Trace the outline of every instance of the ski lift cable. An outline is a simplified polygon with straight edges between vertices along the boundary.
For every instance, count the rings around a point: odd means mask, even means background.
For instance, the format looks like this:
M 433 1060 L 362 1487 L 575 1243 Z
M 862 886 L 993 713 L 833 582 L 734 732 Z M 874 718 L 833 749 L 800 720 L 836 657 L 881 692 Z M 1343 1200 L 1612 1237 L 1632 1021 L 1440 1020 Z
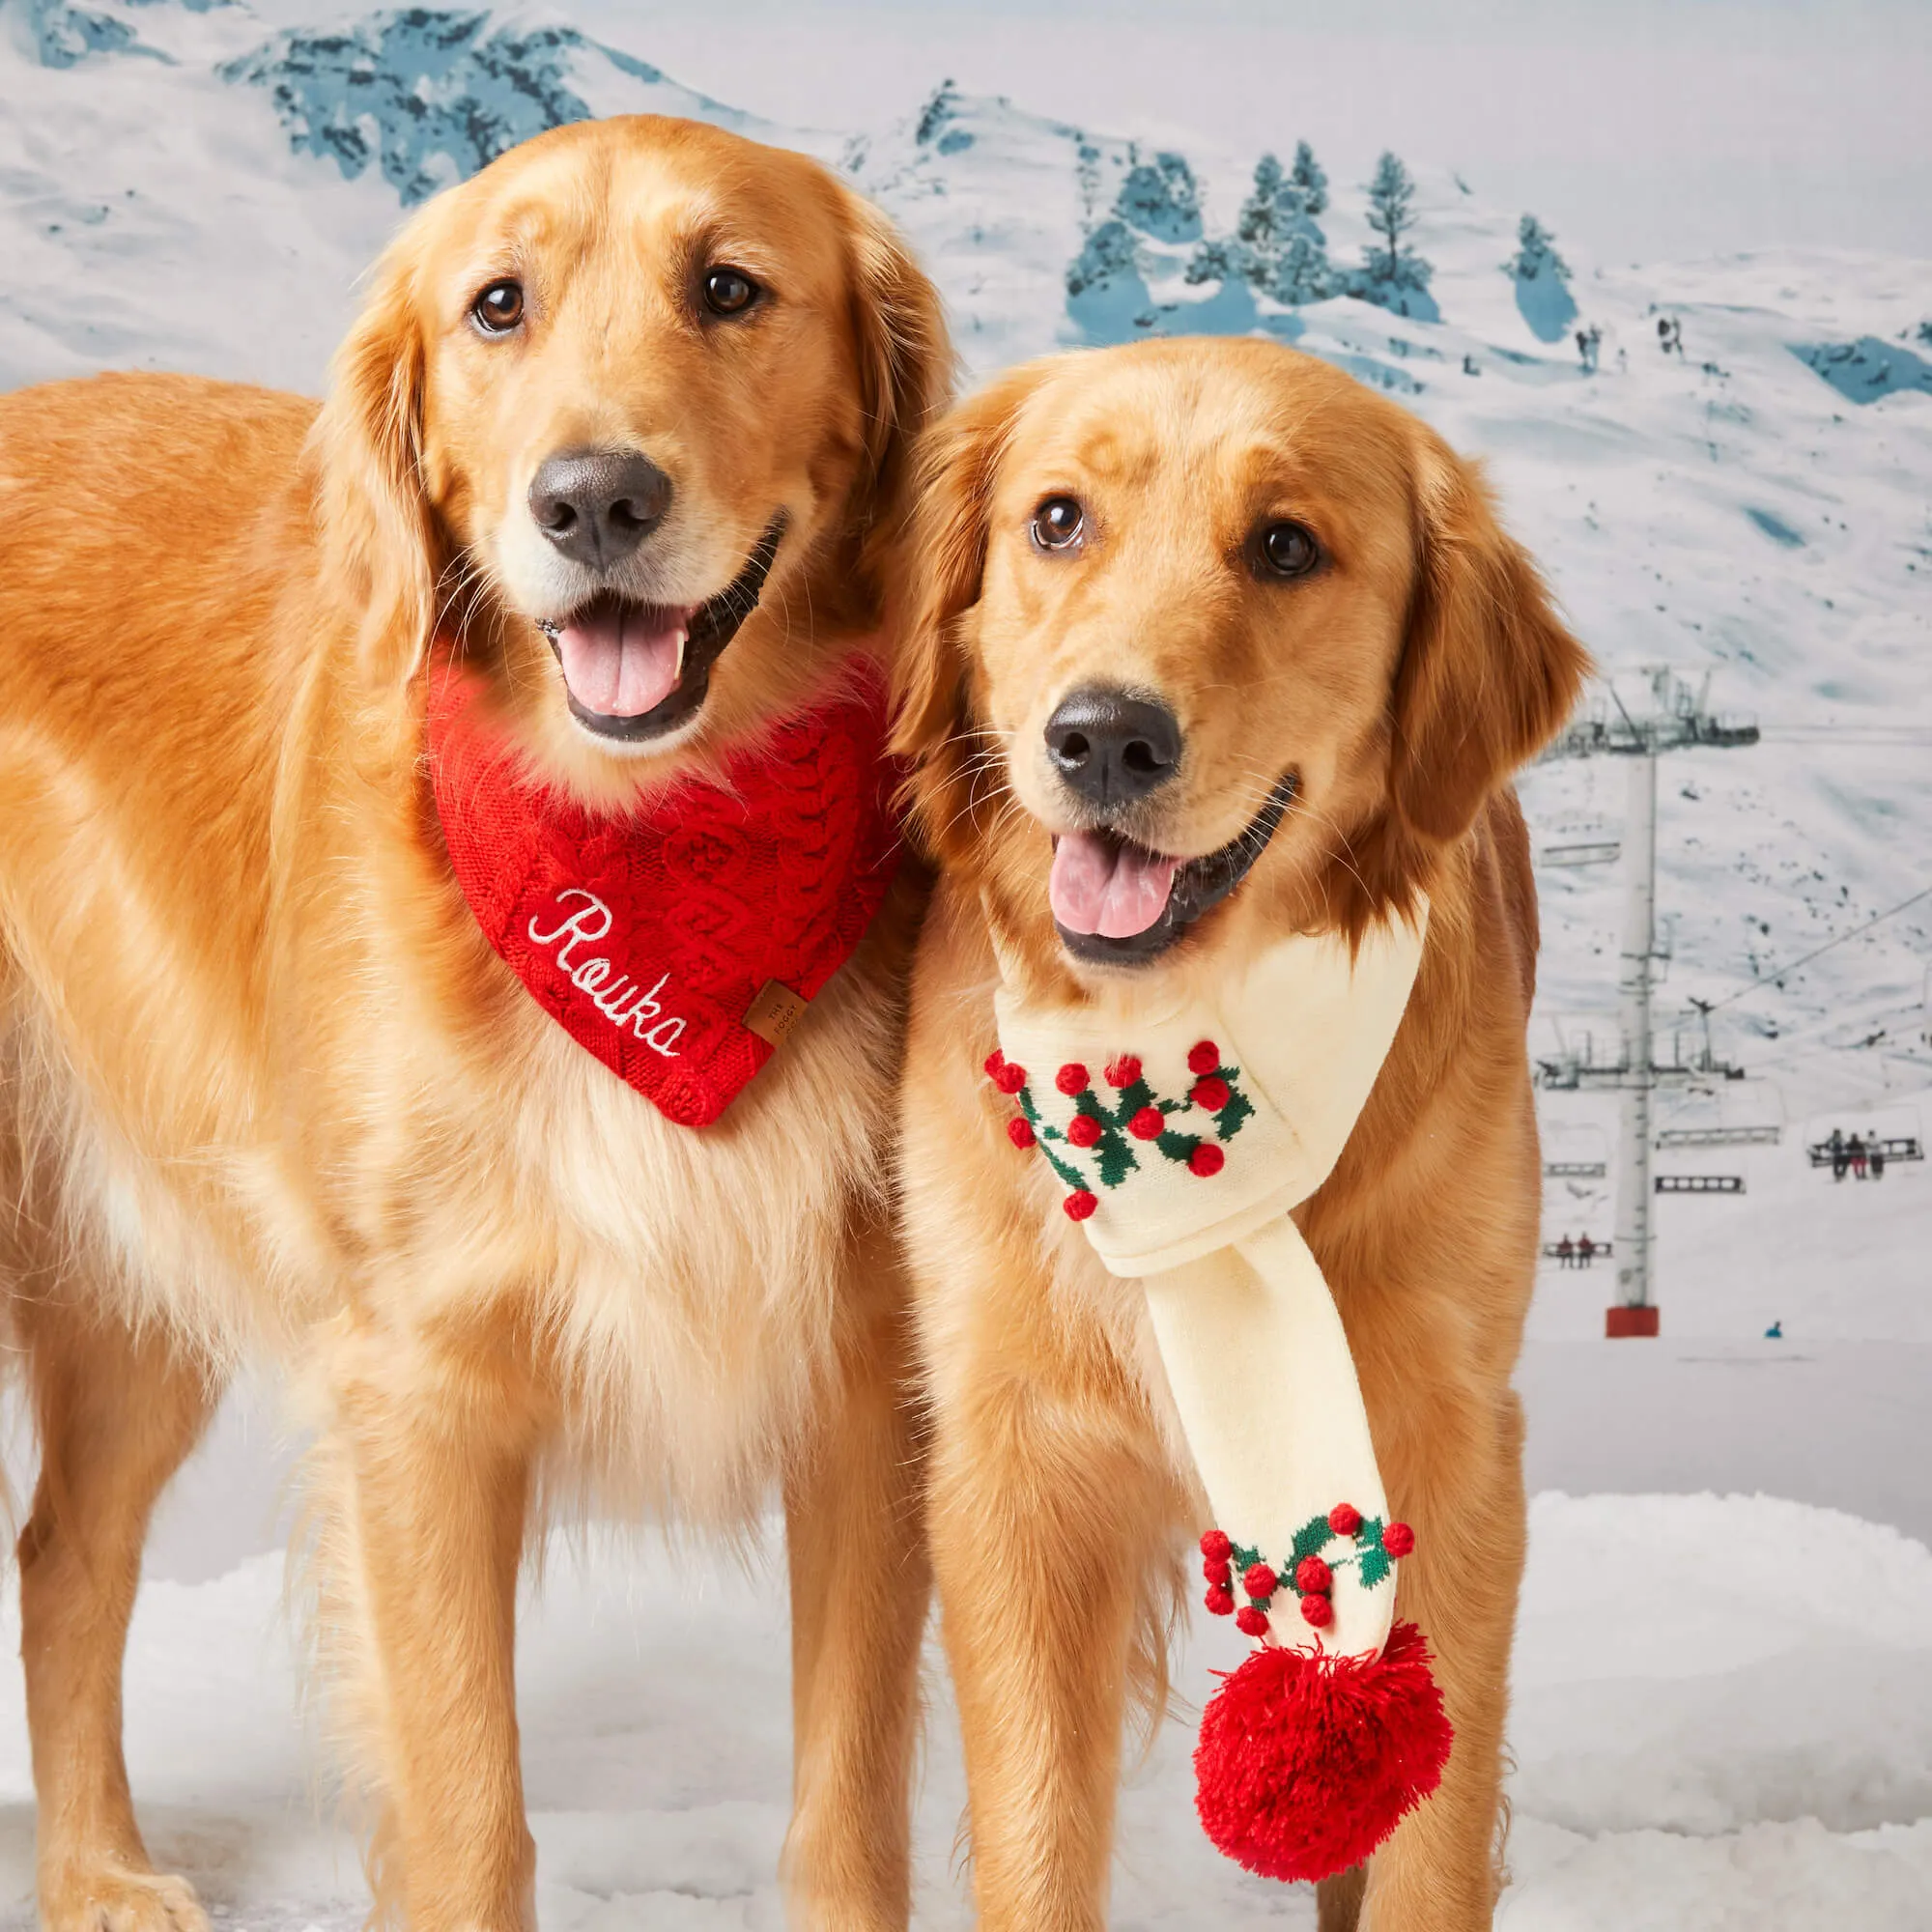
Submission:
M 1717 1011 L 1770 984 L 1775 983 L 1800 968 L 1927 897 L 1932 897 L 1932 886 L 1928 886 L 1857 926 L 1804 954 L 1756 978 L 1746 986 L 1700 1009 L 1707 1013 Z

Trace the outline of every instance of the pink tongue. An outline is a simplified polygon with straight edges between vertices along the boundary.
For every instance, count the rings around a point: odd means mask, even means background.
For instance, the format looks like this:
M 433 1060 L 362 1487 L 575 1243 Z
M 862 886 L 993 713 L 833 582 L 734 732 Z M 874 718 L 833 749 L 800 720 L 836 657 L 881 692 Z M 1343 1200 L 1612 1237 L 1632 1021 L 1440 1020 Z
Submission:
M 1049 895 L 1056 921 L 1069 931 L 1119 939 L 1136 936 L 1154 924 L 1166 907 L 1178 862 L 1129 846 L 1115 845 L 1090 833 L 1063 835 L 1055 851 L 1049 882 Z
M 677 683 L 679 651 L 693 613 L 691 607 L 598 607 L 564 626 L 557 639 L 562 668 L 570 693 L 583 709 L 603 716 L 632 718 L 649 712 L 667 697 Z

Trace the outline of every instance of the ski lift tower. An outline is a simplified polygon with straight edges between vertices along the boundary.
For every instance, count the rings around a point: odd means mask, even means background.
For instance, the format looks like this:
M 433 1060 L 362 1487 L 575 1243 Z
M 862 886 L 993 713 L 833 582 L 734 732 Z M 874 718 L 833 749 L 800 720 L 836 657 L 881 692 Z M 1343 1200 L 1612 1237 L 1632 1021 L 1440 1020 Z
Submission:
M 1719 717 L 1708 709 L 1709 675 L 1695 692 L 1664 668 L 1648 671 L 1652 704 L 1642 716 L 1633 716 L 1609 685 L 1612 711 L 1600 711 L 1570 725 L 1544 754 L 1545 759 L 1611 755 L 1628 758 L 1628 803 L 1625 834 L 1626 899 L 1619 960 L 1620 1056 L 1608 1065 L 1572 1052 L 1539 1065 L 1540 1084 L 1554 1088 L 1613 1088 L 1623 1094 L 1613 1248 L 1617 1299 L 1605 1314 L 1609 1338 L 1657 1336 L 1660 1317 L 1653 1295 L 1652 1094 L 1660 1085 L 1682 1085 L 1696 1077 L 1739 1077 L 1741 1070 L 1715 1062 L 1706 1032 L 1703 1049 L 1690 1061 L 1660 1065 L 1653 1055 L 1652 981 L 1657 961 L 1655 904 L 1656 768 L 1660 754 L 1690 748 L 1728 749 L 1755 744 L 1760 736 L 1755 723 Z

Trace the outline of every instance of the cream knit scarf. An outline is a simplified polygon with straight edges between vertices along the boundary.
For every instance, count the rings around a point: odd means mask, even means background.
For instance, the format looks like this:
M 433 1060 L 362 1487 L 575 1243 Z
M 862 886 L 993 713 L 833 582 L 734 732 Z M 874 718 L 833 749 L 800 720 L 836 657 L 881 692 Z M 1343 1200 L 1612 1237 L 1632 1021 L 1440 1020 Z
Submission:
M 1141 1280 L 1172 1395 L 1215 1520 L 1202 1543 L 1209 1609 L 1237 1619 L 1264 1645 L 1208 1707 L 1198 1759 L 1203 1821 L 1222 1847 L 1254 1869 L 1302 1879 L 1356 1861 L 1437 1779 L 1449 1738 L 1418 1637 L 1394 1624 L 1397 1563 L 1414 1545 L 1406 1525 L 1391 1521 L 1351 1356 L 1326 1280 L 1289 1212 L 1328 1178 L 1394 1041 L 1420 963 L 1426 914 L 1374 927 L 1354 952 L 1342 936 L 1292 936 L 1234 977 L 1157 1006 L 1127 991 L 1085 1006 L 1035 1005 L 1010 974 L 996 1002 L 999 1046 L 986 1070 L 1017 1106 L 1008 1135 L 1047 1160 L 1067 1190 L 1064 1205 L 1112 1274 Z M 1369 1723 L 1395 1726 L 1365 1757 L 1363 1711 L 1334 1708 L 1339 1690 L 1370 1690 Z M 1396 1705 L 1374 1687 L 1394 1681 Z

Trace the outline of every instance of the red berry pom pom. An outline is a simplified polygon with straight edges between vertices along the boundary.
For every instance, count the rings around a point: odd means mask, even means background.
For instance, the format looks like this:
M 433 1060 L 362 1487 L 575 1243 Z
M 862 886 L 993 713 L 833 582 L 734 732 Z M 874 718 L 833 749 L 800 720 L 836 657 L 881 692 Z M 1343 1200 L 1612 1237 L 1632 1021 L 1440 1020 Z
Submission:
M 1267 1599 L 1278 1586 L 1279 1579 L 1274 1570 L 1264 1562 L 1257 1562 L 1246 1571 L 1243 1577 L 1243 1587 L 1251 1598 Z
M 1351 1536 L 1360 1528 L 1363 1520 L 1360 1511 L 1350 1504 L 1345 1502 L 1337 1505 L 1330 1513 L 1327 1520 L 1330 1527 L 1337 1535 Z
M 1194 1104 L 1209 1112 L 1217 1112 L 1227 1105 L 1230 1098 L 1230 1088 L 1224 1080 L 1214 1076 L 1208 1076 L 1197 1081 L 1189 1094 Z
M 1197 1177 L 1209 1178 L 1220 1172 L 1225 1164 L 1225 1153 L 1219 1146 L 1208 1141 L 1196 1146 L 1188 1157 L 1188 1167 Z
M 1211 1560 L 1226 1560 L 1232 1555 L 1233 1546 L 1232 1541 L 1224 1531 L 1216 1528 L 1204 1533 L 1199 1546 L 1202 1555 Z
M 1016 1149 L 1026 1150 L 1036 1146 L 1036 1133 L 1031 1123 L 1023 1117 L 1015 1117 L 1008 1122 L 1007 1130 L 1009 1140 Z
M 1190 1071 L 1198 1075 L 1205 1075 L 1214 1073 L 1220 1064 L 1220 1054 L 1217 1044 L 1210 1040 L 1203 1040 L 1195 1045 L 1188 1054 L 1187 1064 Z
M 1026 1068 L 1002 1058 L 996 1066 L 989 1061 L 987 1070 L 995 1088 L 1006 1095 L 1017 1094 L 1027 1082 Z
M 1224 1584 L 1217 1584 L 1207 1590 L 1205 1598 L 1206 1606 L 1213 1615 L 1224 1616 L 1232 1614 L 1235 1608 L 1235 1600 L 1231 1588 Z
M 1333 1620 L 1333 1605 L 1328 1596 L 1318 1594 L 1308 1594 L 1301 1598 L 1299 1606 L 1302 1617 L 1310 1626 L 1319 1629 L 1326 1627 Z
M 1128 1124 L 1130 1133 L 1137 1139 L 1148 1141 L 1157 1138 L 1164 1128 L 1164 1119 L 1157 1107 L 1151 1105 L 1139 1109 L 1131 1118 Z
M 1122 1055 L 1110 1062 L 1105 1068 L 1105 1078 L 1110 1085 L 1117 1089 L 1122 1089 L 1131 1085 L 1141 1078 L 1142 1063 L 1137 1055 Z
M 1382 1546 L 1389 1555 L 1399 1558 L 1407 1556 L 1415 1548 L 1415 1536 L 1409 1525 L 1399 1521 L 1392 1521 L 1386 1525 L 1382 1535 Z
M 1068 1193 L 1064 1204 L 1065 1211 L 1069 1219 L 1079 1222 L 1089 1218 L 1096 1209 L 1097 1200 L 1094 1194 L 1085 1188 Z
M 1077 1095 L 1089 1086 L 1089 1074 L 1085 1065 L 1077 1063 L 1068 1063 L 1061 1066 L 1056 1076 L 1056 1085 L 1061 1093 L 1069 1096 Z
M 1067 1126 L 1066 1137 L 1071 1144 L 1084 1149 L 1094 1147 L 1101 1139 L 1102 1128 L 1100 1121 L 1093 1115 L 1082 1113 L 1076 1115 Z
M 1379 1659 L 1335 1657 L 1278 1647 L 1259 1649 L 1230 1675 L 1205 1710 L 1196 1756 L 1198 1812 L 1208 1835 L 1226 1855 L 1258 1875 L 1285 1882 L 1317 1881 L 1359 1863 L 1379 1846 L 1403 1817 L 1438 1786 L 1453 1738 L 1419 1633 L 1411 1623 L 1397 1623 Z
M 1232 1567 L 1227 1559 L 1205 1559 L 1204 1564 L 1204 1576 L 1209 1583 L 1226 1586 L 1232 1588 Z
M 1236 1615 L 1236 1625 L 1243 1634 L 1256 1638 L 1265 1635 L 1269 1628 L 1267 1617 L 1264 1612 L 1251 1605 L 1241 1608 Z
M 1304 1595 L 1327 1595 L 1332 1589 L 1333 1577 L 1330 1566 L 1319 1556 L 1312 1555 L 1303 1559 L 1296 1569 L 1294 1580 L 1298 1591 Z

